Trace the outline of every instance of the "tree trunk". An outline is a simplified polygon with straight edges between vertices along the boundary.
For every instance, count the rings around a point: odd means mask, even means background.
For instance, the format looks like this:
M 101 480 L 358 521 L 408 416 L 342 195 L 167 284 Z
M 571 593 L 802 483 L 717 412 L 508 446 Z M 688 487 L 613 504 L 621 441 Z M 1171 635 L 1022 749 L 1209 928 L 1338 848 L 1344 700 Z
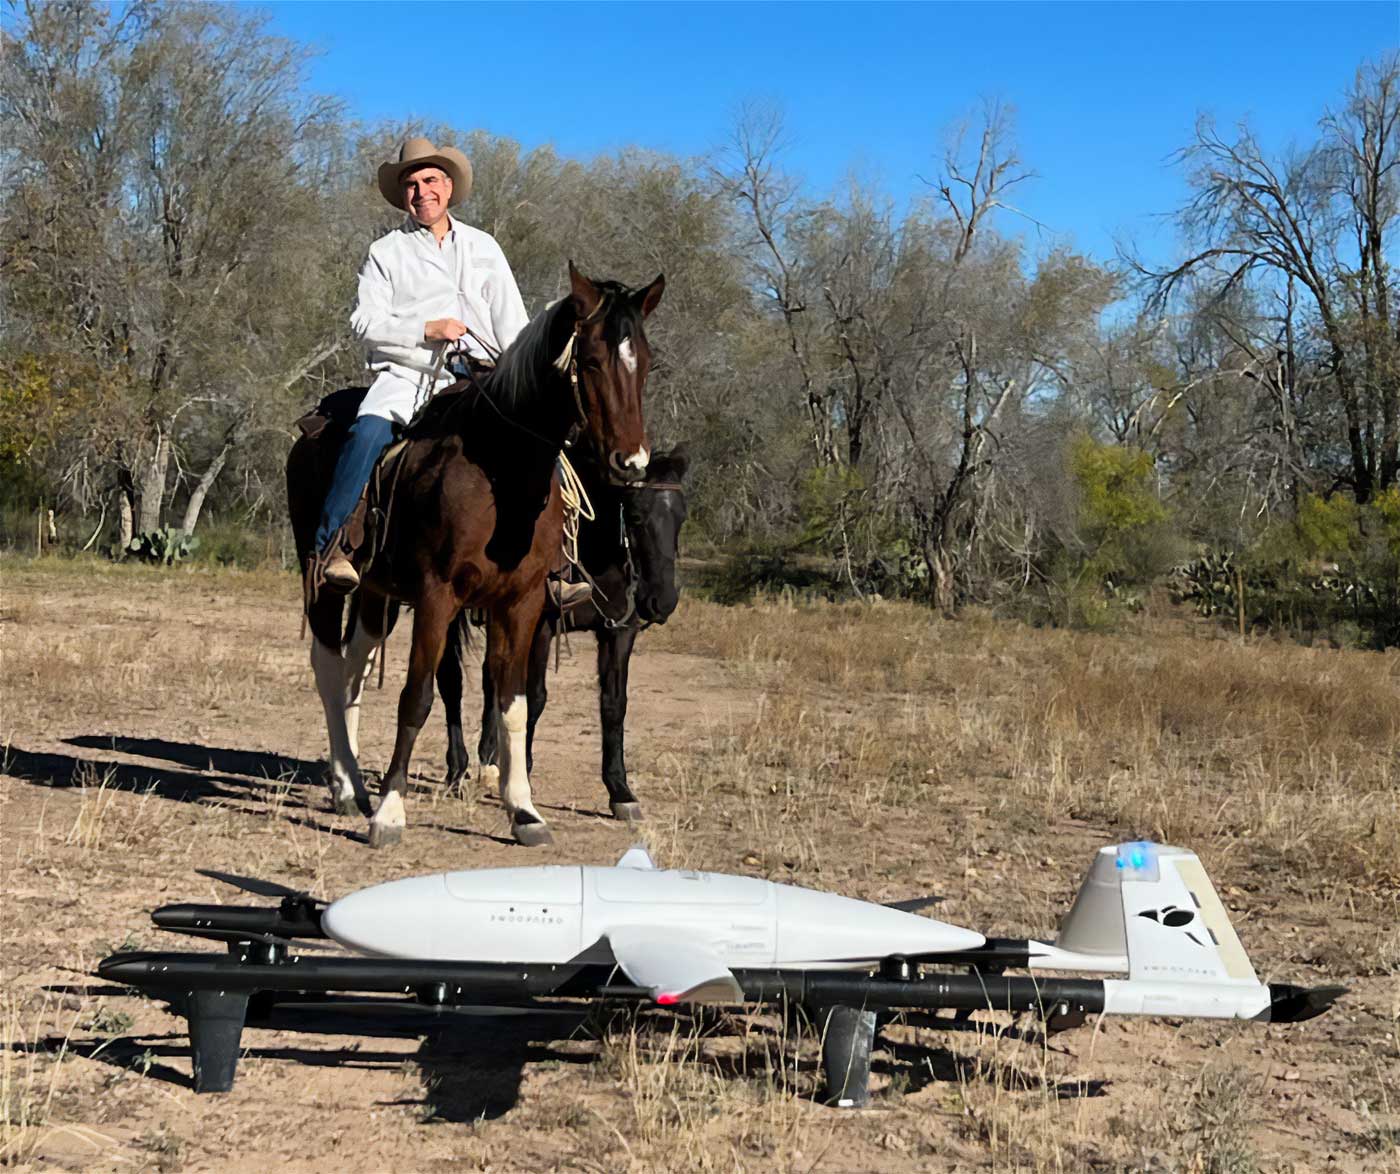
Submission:
M 124 486 L 118 492 L 119 516 L 118 539 L 118 557 L 123 557 L 128 553 L 131 542 L 134 536 L 134 524 L 133 497 L 128 487 Z
M 187 535 L 193 533 L 198 521 L 206 496 L 223 467 L 232 446 L 226 443 L 207 468 L 192 492 L 186 507 L 182 528 Z
M 952 618 L 956 610 L 956 587 L 953 560 L 949 552 L 940 545 L 932 551 L 928 561 L 932 578 L 933 602 L 944 618 Z
M 169 430 L 163 425 L 157 428 L 155 451 L 141 479 L 137 527 L 140 534 L 160 529 L 162 510 L 171 451 Z

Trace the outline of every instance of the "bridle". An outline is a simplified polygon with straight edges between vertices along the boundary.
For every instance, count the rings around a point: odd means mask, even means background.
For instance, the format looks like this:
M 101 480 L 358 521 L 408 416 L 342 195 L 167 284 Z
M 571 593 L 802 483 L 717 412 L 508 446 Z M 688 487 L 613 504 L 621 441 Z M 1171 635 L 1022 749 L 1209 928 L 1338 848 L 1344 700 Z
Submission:
M 624 574 L 626 609 L 620 617 L 609 616 L 600 606 L 596 608 L 604 627 L 610 631 L 635 626 L 638 631 L 644 631 L 658 621 L 652 620 L 638 621 L 637 613 L 636 594 L 639 578 L 632 552 L 632 543 L 629 536 L 626 512 L 626 496 L 619 500 L 619 536 L 623 557 L 622 569 Z M 620 487 L 627 493 L 674 491 L 684 493 L 684 486 L 678 481 L 657 481 L 630 484 Z
M 605 291 L 600 298 L 598 305 L 586 316 L 576 319 L 574 328 L 564 350 L 554 364 L 561 373 L 567 373 L 570 382 L 576 413 L 575 428 L 585 427 L 588 419 L 581 392 L 579 366 L 579 343 L 584 329 L 606 318 L 611 309 L 614 296 L 610 291 Z

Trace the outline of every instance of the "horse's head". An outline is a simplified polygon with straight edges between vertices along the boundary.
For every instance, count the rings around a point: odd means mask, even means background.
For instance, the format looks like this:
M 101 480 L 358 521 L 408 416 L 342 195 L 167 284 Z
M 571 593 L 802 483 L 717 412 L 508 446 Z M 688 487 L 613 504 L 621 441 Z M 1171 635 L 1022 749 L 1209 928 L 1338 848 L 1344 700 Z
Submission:
M 613 281 L 592 281 L 570 264 L 572 323 L 572 345 L 561 352 L 565 373 L 576 379 L 578 405 L 584 430 L 599 462 L 612 480 L 622 483 L 639 481 L 645 474 L 649 460 L 641 396 L 652 359 L 643 324 L 662 297 L 665 282 L 662 274 L 643 289 L 633 290 Z
M 648 623 L 664 623 L 676 608 L 679 594 L 676 578 L 679 534 L 688 513 L 683 484 L 688 465 L 687 453 L 679 446 L 673 450 L 654 454 L 648 466 L 645 481 L 631 486 L 623 496 L 623 513 L 636 576 L 635 601 L 639 618 Z

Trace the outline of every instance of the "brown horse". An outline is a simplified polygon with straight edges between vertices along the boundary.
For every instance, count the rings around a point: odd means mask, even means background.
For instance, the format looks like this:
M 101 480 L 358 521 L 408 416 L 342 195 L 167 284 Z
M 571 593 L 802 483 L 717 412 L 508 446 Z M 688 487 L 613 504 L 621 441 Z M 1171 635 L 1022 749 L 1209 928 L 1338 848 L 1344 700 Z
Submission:
M 385 542 L 364 568 L 355 604 L 358 621 L 343 644 L 343 599 L 323 589 L 306 609 L 313 635 L 312 664 L 327 720 L 330 748 L 328 779 L 336 811 L 369 813 L 369 800 L 358 765 L 358 705 L 374 650 L 400 601 L 415 609 L 408 677 L 399 701 L 397 739 L 368 836 L 372 847 L 399 841 L 406 823 L 403 799 L 412 749 L 431 708 L 434 678 L 452 620 L 465 606 L 487 614 L 488 661 L 501 729 L 499 788 L 517 842 L 532 845 L 550 842 L 549 828 L 532 803 L 526 756 L 526 691 L 529 651 L 545 600 L 545 578 L 561 561 L 562 505 L 555 464 L 572 431 L 619 484 L 642 478 L 648 461 L 641 398 L 651 358 L 642 323 L 663 295 L 664 276 L 639 290 L 584 277 L 570 264 L 571 294 L 535 317 L 503 355 L 485 383 L 439 397 L 408 432 L 409 442 L 383 501 Z M 335 445 L 304 437 L 293 446 L 287 465 L 289 508 L 303 570 L 307 567 L 318 516 L 334 465 Z

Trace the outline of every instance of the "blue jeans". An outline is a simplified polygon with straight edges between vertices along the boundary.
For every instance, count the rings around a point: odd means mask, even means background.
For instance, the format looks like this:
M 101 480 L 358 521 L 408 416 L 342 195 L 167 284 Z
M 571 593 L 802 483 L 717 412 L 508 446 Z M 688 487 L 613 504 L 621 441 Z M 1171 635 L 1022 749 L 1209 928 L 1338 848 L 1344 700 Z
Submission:
M 315 549 L 323 553 L 359 501 L 379 456 L 392 439 L 392 423 L 388 418 L 372 415 L 360 415 L 354 422 L 339 456 L 330 489 L 327 494 L 315 539 Z

